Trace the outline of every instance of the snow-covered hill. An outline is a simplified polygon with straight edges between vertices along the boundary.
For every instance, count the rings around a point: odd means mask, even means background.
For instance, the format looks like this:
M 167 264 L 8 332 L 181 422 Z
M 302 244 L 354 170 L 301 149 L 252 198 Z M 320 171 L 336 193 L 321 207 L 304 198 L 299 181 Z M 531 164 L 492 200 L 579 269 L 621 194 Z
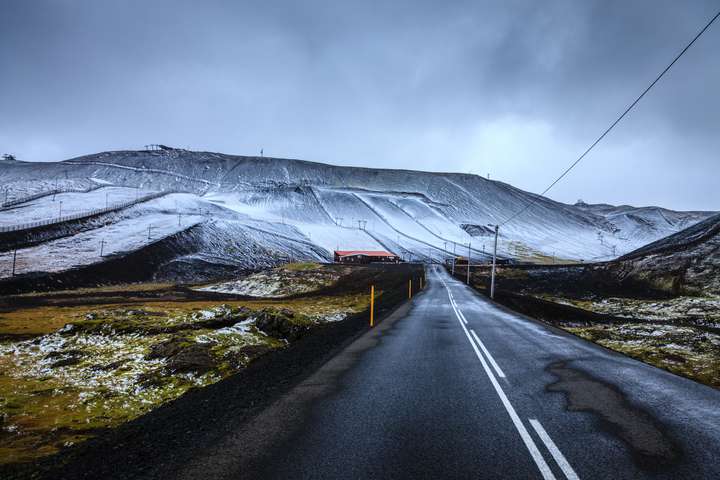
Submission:
M 672 235 L 649 244 L 623 256 L 618 261 L 608 265 L 620 278 L 649 282 L 659 289 L 676 294 L 711 295 L 717 297 L 720 293 L 720 231 L 720 215 L 715 215 Z
M 158 151 L 129 151 L 107 152 L 51 163 L 8 162 L 0 167 L 1 199 L 14 203 L 0 211 L 0 225 L 6 226 L 54 215 L 62 206 L 75 212 L 154 192 L 176 192 L 113 214 L 102 228 L 86 228 L 74 234 L 69 225 L 53 243 L 17 250 L 25 272 L 59 270 L 104 260 L 94 253 L 101 242 L 110 255 L 121 255 L 157 241 L 160 235 L 186 236 L 196 246 L 164 270 L 175 272 L 185 263 L 234 265 L 245 267 L 275 263 L 293 258 L 329 259 L 333 249 L 387 249 L 405 258 L 441 260 L 454 253 L 485 259 L 492 246 L 492 230 L 487 225 L 501 222 L 536 196 L 501 182 L 491 181 L 475 175 L 342 167 L 298 160 L 238 156 L 170 149 Z M 572 260 L 604 260 L 623 254 L 709 217 L 708 212 L 676 212 L 654 207 L 641 208 L 583 204 L 567 205 L 541 197 L 535 206 L 500 230 L 499 252 L 502 256 L 540 262 L 552 258 Z M 64 192 L 23 202 L 23 198 L 53 190 Z M 7 275 L 8 252 L 0 260 L 0 278 Z M 51 254 L 56 257 L 50 264 L 41 257 Z M 143 235 L 149 226 L 151 235 Z

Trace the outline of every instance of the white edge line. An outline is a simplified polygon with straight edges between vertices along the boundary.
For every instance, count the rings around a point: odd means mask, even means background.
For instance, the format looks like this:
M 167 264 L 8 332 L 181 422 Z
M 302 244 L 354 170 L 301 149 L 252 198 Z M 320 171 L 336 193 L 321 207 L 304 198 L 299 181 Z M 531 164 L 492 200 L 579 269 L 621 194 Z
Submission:
M 487 363 L 473 341 L 467 329 L 462 322 L 456 311 L 456 315 L 463 330 L 474 350 L 492 384 L 495 389 L 519 434 L 545 480 L 556 480 L 556 478 L 547 464 L 532 438 L 496 379 Z
M 470 329 L 470 332 L 478 344 L 489 360 L 494 369 L 498 375 L 498 376 L 502 378 L 506 378 L 506 376 L 502 370 L 496 362 L 493 357 L 487 349 L 484 344 L 472 329 Z
M 530 419 L 528 420 L 549 451 L 556 462 L 567 478 L 569 480 L 579 480 L 578 476 L 562 453 L 547 433 L 540 422 L 536 419 Z

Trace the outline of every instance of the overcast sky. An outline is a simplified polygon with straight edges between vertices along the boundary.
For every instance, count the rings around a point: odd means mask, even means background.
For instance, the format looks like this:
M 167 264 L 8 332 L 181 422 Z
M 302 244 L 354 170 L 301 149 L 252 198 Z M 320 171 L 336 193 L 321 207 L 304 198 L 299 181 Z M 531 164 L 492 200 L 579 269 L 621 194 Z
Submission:
M 53 161 L 105 150 L 135 149 L 149 143 L 254 156 L 263 147 L 267 156 L 298 158 L 343 165 L 465 172 L 487 175 L 533 192 L 542 191 L 641 92 L 720 7 L 718 0 L 698 1 L 447 1 L 202 1 L 0 0 L 0 153 L 9 152 L 23 160 Z M 605 141 L 548 195 L 556 200 L 660 205 L 677 209 L 720 209 L 720 21 L 712 27 Z

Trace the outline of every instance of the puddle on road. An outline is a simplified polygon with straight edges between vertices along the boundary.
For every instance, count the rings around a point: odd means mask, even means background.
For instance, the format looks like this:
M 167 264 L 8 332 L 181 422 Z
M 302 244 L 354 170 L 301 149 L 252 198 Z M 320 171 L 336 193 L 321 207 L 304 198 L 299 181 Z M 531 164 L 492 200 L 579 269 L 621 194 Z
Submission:
M 547 391 L 564 393 L 567 401 L 567 411 L 591 412 L 600 422 L 601 428 L 620 439 L 631 449 L 633 456 L 639 467 L 649 471 L 665 468 L 677 462 L 682 456 L 681 450 L 650 414 L 629 402 L 624 394 L 614 386 L 603 382 L 582 371 L 568 367 L 565 362 L 557 362 L 548 366 L 547 370 L 559 379 L 546 387 Z

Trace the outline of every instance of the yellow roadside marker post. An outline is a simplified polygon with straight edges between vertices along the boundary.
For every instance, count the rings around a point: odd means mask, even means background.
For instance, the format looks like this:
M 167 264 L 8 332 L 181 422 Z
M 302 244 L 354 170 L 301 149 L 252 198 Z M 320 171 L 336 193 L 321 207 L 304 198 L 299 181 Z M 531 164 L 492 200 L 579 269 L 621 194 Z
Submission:
M 409 282 L 408 293 L 408 299 L 411 299 L 412 297 L 412 281 L 410 278 Z
M 370 301 L 370 327 L 374 327 L 374 285 L 371 286 Z

